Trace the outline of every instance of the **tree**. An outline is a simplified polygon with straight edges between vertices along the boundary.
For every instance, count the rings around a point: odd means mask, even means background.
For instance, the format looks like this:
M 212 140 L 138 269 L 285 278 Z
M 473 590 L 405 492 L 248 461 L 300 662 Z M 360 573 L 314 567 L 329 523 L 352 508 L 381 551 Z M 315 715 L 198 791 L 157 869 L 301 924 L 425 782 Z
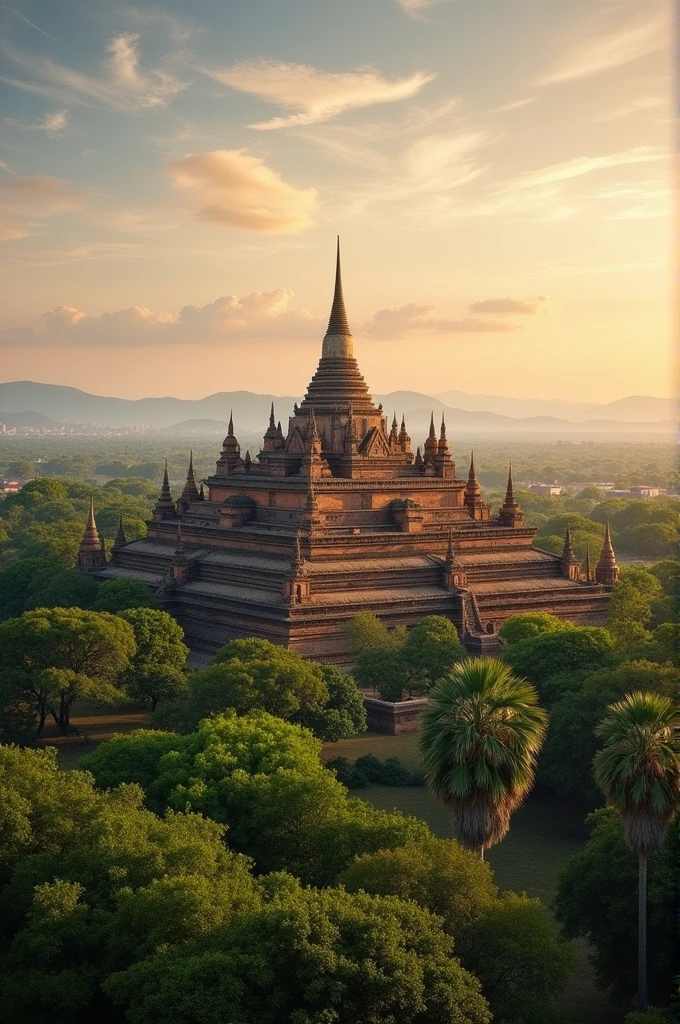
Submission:
M 609 705 L 624 698 L 626 694 L 638 689 L 671 697 L 677 692 L 680 674 L 676 668 L 647 661 L 630 661 L 613 668 L 574 675 L 576 684 L 573 690 L 565 690 L 551 709 L 549 727 L 545 746 L 539 762 L 539 779 L 561 795 L 580 796 L 596 804 L 600 795 L 592 775 L 593 758 L 602 744 L 595 731 L 605 714 Z M 553 676 L 551 683 L 562 678 Z
M 423 673 L 430 684 L 447 674 L 455 663 L 467 657 L 466 651 L 459 638 L 457 630 L 453 623 L 445 617 L 433 615 L 424 617 L 408 633 L 402 649 L 404 664 L 411 673 Z
M 56 607 L 76 607 L 87 609 L 92 607 L 97 595 L 98 585 L 92 577 L 76 570 L 55 565 L 54 570 L 47 574 L 40 574 L 29 587 L 28 595 L 22 610 Z
M 1 569 L 0 570 L 0 620 L 11 618 L 21 615 L 26 609 L 26 604 L 35 581 L 39 579 L 49 579 L 61 569 L 48 559 L 20 559 Z
M 664 594 L 670 597 L 677 597 L 680 581 L 680 567 L 677 561 L 673 560 L 663 560 L 650 567 L 649 572 L 661 583 Z
M 382 699 L 391 702 L 397 702 L 402 700 L 403 694 L 409 683 L 409 674 L 404 663 L 402 652 L 399 648 L 374 648 L 362 652 L 357 656 L 354 674 L 358 684 L 363 689 L 377 691 Z
M 184 672 L 169 665 L 161 665 L 157 668 L 148 670 L 143 673 L 129 672 L 129 678 L 125 683 L 125 692 L 129 698 L 145 707 L 149 707 L 152 713 L 156 712 L 159 703 L 171 705 L 185 697 L 187 690 L 187 677 Z
M 24 694 L 33 700 L 37 715 L 44 723 L 45 709 L 52 710 L 55 692 L 58 696 L 60 711 L 56 716 L 63 731 L 70 728 L 70 708 L 77 695 L 85 689 L 97 699 L 110 700 L 113 692 L 111 686 L 128 666 L 136 648 L 133 629 L 116 616 L 73 608 L 55 608 L 27 611 L 20 617 L 0 623 L 0 648 L 3 652 L 3 689 L 10 683 L 15 686 L 17 695 Z M 72 676 L 56 676 L 52 670 L 64 670 Z
M 556 616 L 543 612 L 530 612 L 512 616 L 499 628 L 499 635 L 506 645 L 511 646 L 523 640 L 535 637 L 544 633 L 559 631 L 571 628 L 571 624 L 560 619 Z
M 620 549 L 645 558 L 658 559 L 664 559 L 672 556 L 677 546 L 677 525 L 673 523 L 643 523 L 626 530 L 620 534 L 618 541 Z
M 430 692 L 430 705 L 422 715 L 420 743 L 426 780 L 435 797 L 452 811 L 454 836 L 467 847 L 478 851 L 483 859 L 484 850 L 499 842 L 508 831 L 511 813 L 520 805 L 533 784 L 536 759 L 545 735 L 547 716 L 538 705 L 538 696 L 534 687 L 515 677 L 509 667 L 497 659 L 480 658 L 455 665 L 448 678 L 442 679 Z
M 451 956 L 451 941 L 436 918 L 412 903 L 331 889 L 322 891 L 306 890 L 287 880 L 258 914 L 244 916 L 226 928 L 218 928 L 197 941 L 176 947 L 110 977 L 104 986 L 115 1002 L 125 1007 L 130 1024 L 164 1024 L 170 1006 L 175 1024 L 200 1020 L 210 1024 L 276 1024 L 281 1021 L 360 1024 L 391 1024 L 397 1019 L 405 1024 L 485 1024 L 491 1017 L 476 980 Z
M 317 711 L 304 707 L 292 718 L 299 724 L 311 730 L 314 735 L 327 742 L 333 742 L 353 736 L 367 729 L 366 711 L 362 695 L 353 677 L 330 665 L 321 665 L 321 673 L 329 695 L 328 701 L 322 709 Z
M 159 603 L 149 586 L 136 579 L 128 578 L 110 579 L 100 585 L 94 604 L 94 610 L 116 613 L 129 609 L 144 607 L 155 609 L 159 609 Z
M 566 938 L 585 938 L 593 949 L 592 957 L 599 985 L 610 993 L 612 1000 L 625 1003 L 635 991 L 637 931 L 637 901 L 630 897 L 636 888 L 638 871 L 637 859 L 624 840 L 621 820 L 613 807 L 603 807 L 588 816 L 590 837 L 584 849 L 570 858 L 560 875 L 554 905 L 555 914 Z M 663 847 L 649 856 L 648 903 L 649 933 L 648 939 L 649 979 L 650 996 L 657 1001 L 667 1000 L 675 967 L 675 922 L 672 908 L 677 885 L 678 839 L 672 829 Z
M 615 664 L 616 654 L 614 639 L 606 629 L 598 627 L 574 627 L 560 631 L 545 633 L 520 641 L 507 649 L 503 656 L 517 675 L 526 679 L 538 688 L 539 693 L 543 699 L 545 681 L 558 673 L 573 672 L 583 669 L 591 670 Z
M 180 811 L 190 808 L 228 826 L 231 847 L 254 858 L 260 872 L 289 870 L 309 884 L 329 885 L 357 854 L 398 845 L 430 834 L 426 824 L 420 820 L 375 810 L 362 800 L 348 798 L 346 790 L 320 762 L 321 743 L 306 730 L 261 711 L 238 718 L 234 712 L 202 721 L 197 731 L 185 736 L 150 732 L 116 736 L 80 762 L 101 785 L 113 785 L 122 780 L 144 784 L 148 807 L 160 814 L 168 807 Z
M 177 621 L 166 612 L 156 608 L 140 606 L 123 610 L 117 613 L 117 617 L 128 623 L 132 627 L 135 637 L 136 649 L 132 662 L 132 670 L 146 671 L 165 665 L 178 669 L 184 668 L 189 648 L 183 643 L 184 631 Z
M 594 759 L 595 778 L 606 799 L 618 810 L 623 822 L 624 839 L 629 847 L 638 857 L 638 1009 L 644 1010 L 647 1004 L 646 899 L 648 856 L 663 844 L 667 829 L 678 809 L 678 784 L 680 777 L 680 750 L 677 739 L 678 717 L 675 705 L 669 698 L 637 691 L 610 707 L 608 714 L 596 730 L 606 744 Z
M 553 1019 L 554 1002 L 567 983 L 573 959 L 572 949 L 556 935 L 556 929 L 541 901 L 513 892 L 507 892 L 492 901 L 464 932 L 456 949 L 463 965 L 479 978 L 493 1014 L 493 1020 L 503 1024 L 540 1024 Z
M 253 710 L 264 710 L 285 720 L 298 720 L 305 715 L 322 713 L 329 700 L 329 694 L 320 665 L 305 660 L 298 654 L 265 640 L 251 638 L 231 642 L 219 650 L 209 668 L 190 674 L 186 700 L 166 709 L 161 722 L 175 726 L 182 731 L 190 731 L 196 728 L 201 719 L 233 710 L 242 716 Z
M 194 814 L 168 815 L 162 820 L 142 807 L 139 787 L 124 786 L 112 793 L 96 793 L 90 777 L 81 772 L 57 772 L 54 758 L 42 757 L 43 752 L 24 752 L 20 762 L 15 751 L 0 751 L 0 767 L 9 797 L 0 812 L 10 838 L 20 837 L 21 847 L 10 849 L 7 864 L 14 870 L 3 877 L 3 956 L 0 968 L 0 985 L 17 1021 L 70 1024 L 109 1016 L 111 1008 L 99 987 L 107 975 L 173 944 L 185 942 L 260 906 L 260 897 L 245 859 L 229 852 L 223 842 L 223 828 Z
M 471 924 L 482 916 L 486 908 L 498 896 L 490 867 L 472 852 L 453 841 L 432 837 L 392 849 L 384 849 L 358 856 L 338 878 L 338 882 L 352 892 L 364 891 L 375 895 L 398 897 L 405 900 L 412 900 L 442 918 L 445 930 L 454 938 L 454 947 L 458 953 L 460 941 Z
M 351 651 L 355 657 L 370 650 L 383 649 L 401 645 L 405 638 L 405 630 L 398 628 L 390 631 L 374 613 L 363 612 L 356 615 L 347 622 L 344 627 L 348 637 Z
M 0 744 L 0 791 L 4 794 L 0 806 L 0 882 L 6 882 L 12 867 L 35 853 L 44 856 L 57 852 L 75 835 L 80 834 L 87 824 L 97 803 L 97 797 L 92 785 L 92 780 L 85 772 L 77 771 L 64 772 L 58 769 L 56 748 L 26 750 Z
M 82 523 L 74 522 L 62 522 L 47 524 L 33 523 L 26 528 L 19 538 L 19 545 L 23 556 L 27 558 L 44 558 L 52 560 L 70 568 L 74 565 L 83 532 Z
M 35 463 L 28 460 L 20 460 L 11 462 L 7 466 L 7 474 L 9 478 L 15 478 L 21 481 L 31 480 L 35 474 Z

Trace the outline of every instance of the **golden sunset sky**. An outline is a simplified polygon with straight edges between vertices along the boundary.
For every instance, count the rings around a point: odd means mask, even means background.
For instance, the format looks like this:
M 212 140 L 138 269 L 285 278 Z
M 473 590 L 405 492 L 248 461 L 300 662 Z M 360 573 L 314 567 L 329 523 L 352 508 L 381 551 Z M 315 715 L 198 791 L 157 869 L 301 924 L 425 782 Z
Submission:
M 671 5 L 655 0 L 279 0 L 169 2 L 139 6 L 83 0 L 17 0 L 2 9 L 0 64 L 0 230 L 3 286 L 0 313 L 0 380 L 31 379 L 126 397 L 169 394 L 192 398 L 227 389 L 299 395 L 314 370 L 330 306 L 335 234 L 341 235 L 345 295 L 361 368 L 373 390 L 465 391 L 505 395 L 611 401 L 629 394 L 671 395 L 672 271 L 671 224 L 672 38 Z

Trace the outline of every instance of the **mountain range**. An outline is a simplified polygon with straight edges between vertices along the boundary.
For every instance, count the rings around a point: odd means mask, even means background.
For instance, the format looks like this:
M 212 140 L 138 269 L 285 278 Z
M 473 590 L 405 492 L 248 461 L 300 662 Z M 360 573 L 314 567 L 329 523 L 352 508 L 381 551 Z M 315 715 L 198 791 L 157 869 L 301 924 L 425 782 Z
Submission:
M 522 399 L 449 391 L 430 396 L 411 390 L 373 396 L 376 402 L 381 402 L 388 416 L 405 414 L 408 428 L 414 439 L 428 429 L 431 412 L 438 419 L 444 412 L 451 433 L 543 433 L 573 435 L 596 434 L 668 434 L 673 432 L 674 403 L 669 399 L 641 396 L 632 396 L 604 404 L 548 399 Z M 9 425 L 48 426 L 49 422 L 106 426 L 149 426 L 159 429 L 212 433 L 221 430 L 232 411 L 236 428 L 244 433 L 260 433 L 264 431 L 273 400 L 277 417 L 285 424 L 297 397 L 255 394 L 247 391 L 220 392 L 196 401 L 167 397 L 132 400 L 90 394 L 75 388 L 25 381 L 0 383 L 0 421 Z

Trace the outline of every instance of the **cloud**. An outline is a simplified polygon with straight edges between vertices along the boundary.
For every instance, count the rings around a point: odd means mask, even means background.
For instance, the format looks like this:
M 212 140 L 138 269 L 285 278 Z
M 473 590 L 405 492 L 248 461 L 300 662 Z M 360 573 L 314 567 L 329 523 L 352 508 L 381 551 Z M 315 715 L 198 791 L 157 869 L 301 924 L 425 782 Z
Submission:
M 42 218 L 54 216 L 84 208 L 94 194 L 94 189 L 80 187 L 67 180 L 54 177 L 37 175 L 25 177 L 16 176 L 0 179 L 0 237 L 6 240 L 14 240 L 36 234 L 41 226 Z
M 628 116 L 635 113 L 662 108 L 667 104 L 664 98 L 659 96 L 641 96 L 632 100 L 628 103 L 615 108 L 593 118 L 594 123 L 602 123 Z
M 550 306 L 549 300 L 544 296 L 538 296 L 530 299 L 518 300 L 507 297 L 478 301 L 469 305 L 469 312 L 474 314 L 515 315 L 537 315 L 547 312 Z
M 505 332 L 517 330 L 518 326 L 505 321 L 486 320 L 471 318 L 454 319 L 440 318 L 434 315 L 435 306 L 412 303 L 398 308 L 387 308 L 377 311 L 370 321 L 363 325 L 362 333 L 378 338 L 391 340 L 413 333 L 438 334 L 469 333 L 486 333 Z
M 68 120 L 68 111 L 63 110 L 52 114 L 46 114 L 41 120 L 30 126 L 32 130 L 43 130 L 47 135 L 53 136 L 61 132 L 62 129 L 66 127 Z
M 348 110 L 406 99 L 414 96 L 436 76 L 418 71 L 408 77 L 389 80 L 370 70 L 335 73 L 321 71 L 306 65 L 261 60 L 248 62 L 240 62 L 221 70 L 203 69 L 205 73 L 214 79 L 237 90 L 254 95 L 277 106 L 299 112 L 248 125 L 253 129 L 266 130 L 323 122 Z
M 323 321 L 305 309 L 293 305 L 294 292 L 282 288 L 266 293 L 250 293 L 240 297 L 229 294 L 201 307 L 191 305 L 183 307 L 178 313 L 157 312 L 138 306 L 92 316 L 74 307 L 63 305 L 43 314 L 41 330 L 19 327 L 8 330 L 0 338 L 5 346 L 20 345 L 42 346 L 68 343 L 95 346 L 124 347 L 231 342 L 277 338 L 293 338 L 318 337 L 323 329 Z
M 167 166 L 173 184 L 188 194 L 195 207 L 196 216 L 201 220 L 247 230 L 269 233 L 298 233 L 312 226 L 314 213 L 317 203 L 317 192 L 315 188 L 298 189 L 282 180 L 279 174 L 265 164 L 263 160 L 243 150 L 217 150 L 172 161 Z
M 2 44 L 3 55 L 29 75 L 28 81 L 5 77 L 1 80 L 27 91 L 59 99 L 63 102 L 103 104 L 121 110 L 131 111 L 162 107 L 187 85 L 161 67 L 143 71 L 140 65 L 139 35 L 134 33 L 122 33 L 111 38 L 107 46 L 108 57 L 105 62 L 102 75 L 98 77 L 78 72 L 35 54 L 28 55 L 6 42 Z
M 667 19 L 658 15 L 647 19 L 620 26 L 615 29 L 602 30 L 599 26 L 584 35 L 583 29 L 577 43 L 559 58 L 551 70 L 539 80 L 538 85 L 550 85 L 585 78 L 631 62 L 663 49 L 668 31 Z
M 426 11 L 438 4 L 444 2 L 444 0 L 396 0 L 399 7 L 410 17 L 419 19 L 424 15 Z
M 577 157 L 562 163 L 550 165 L 535 171 L 531 171 L 512 179 L 496 190 L 496 194 L 503 194 L 568 180 L 606 168 L 650 162 L 664 159 L 666 154 L 661 148 L 646 146 L 639 146 L 621 152 L 596 156 Z

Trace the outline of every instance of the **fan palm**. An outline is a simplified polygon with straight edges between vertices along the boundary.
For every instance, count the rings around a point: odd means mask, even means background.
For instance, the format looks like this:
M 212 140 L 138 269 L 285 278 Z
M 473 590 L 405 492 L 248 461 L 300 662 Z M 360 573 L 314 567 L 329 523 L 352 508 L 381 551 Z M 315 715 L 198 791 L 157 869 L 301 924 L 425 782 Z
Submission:
M 478 851 L 483 860 L 485 849 L 499 842 L 508 831 L 512 812 L 520 805 L 533 784 L 536 758 L 545 736 L 547 714 L 538 705 L 538 696 L 533 686 L 514 676 L 509 665 L 497 659 L 485 657 L 456 663 L 447 677 L 438 681 L 429 694 L 430 703 L 422 717 L 420 744 L 424 771 L 428 785 L 435 797 L 451 810 L 454 836 L 465 846 Z
M 638 1007 L 645 1010 L 647 999 L 646 941 L 646 895 L 648 855 L 662 845 L 668 827 L 678 808 L 678 784 L 680 777 L 680 750 L 678 746 L 678 718 L 676 706 L 669 698 L 652 693 L 635 692 L 609 707 L 607 715 L 595 732 L 605 740 L 605 747 L 593 758 L 595 780 L 608 802 L 618 810 L 623 822 L 624 838 L 630 849 L 638 855 L 639 869 L 638 902 Z

